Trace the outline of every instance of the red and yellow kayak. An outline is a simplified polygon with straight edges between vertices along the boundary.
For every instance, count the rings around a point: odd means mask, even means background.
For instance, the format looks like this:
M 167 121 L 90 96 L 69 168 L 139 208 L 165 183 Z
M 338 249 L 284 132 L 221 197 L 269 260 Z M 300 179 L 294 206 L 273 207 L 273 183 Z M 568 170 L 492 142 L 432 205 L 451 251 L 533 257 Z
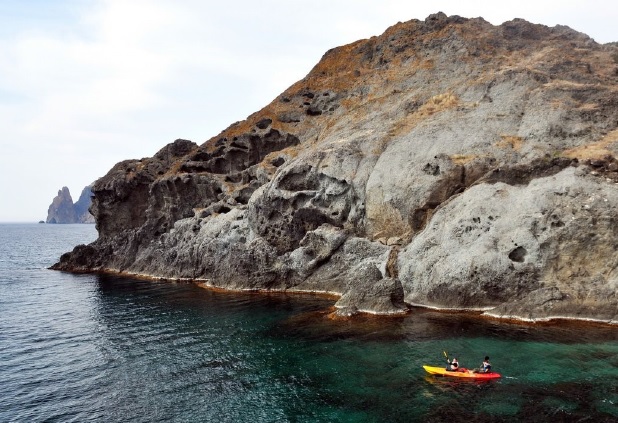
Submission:
M 497 379 L 502 376 L 498 373 L 494 372 L 482 373 L 475 373 L 471 370 L 469 370 L 462 368 L 457 371 L 449 371 L 442 367 L 435 367 L 424 365 L 422 366 L 429 374 L 436 375 L 446 376 L 469 379 L 482 380 Z

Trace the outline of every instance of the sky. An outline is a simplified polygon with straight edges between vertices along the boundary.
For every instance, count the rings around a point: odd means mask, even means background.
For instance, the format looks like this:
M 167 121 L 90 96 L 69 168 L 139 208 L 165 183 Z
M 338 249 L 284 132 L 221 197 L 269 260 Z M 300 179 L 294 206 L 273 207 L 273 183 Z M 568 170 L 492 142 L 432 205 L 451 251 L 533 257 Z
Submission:
M 35 222 L 46 219 L 49 204 L 63 186 L 67 186 L 76 202 L 83 188 L 105 174 L 117 161 L 150 157 L 167 144 L 181 137 L 199 144 L 266 105 L 292 84 L 305 76 L 328 49 L 380 34 L 394 23 L 424 18 L 439 11 L 469 18 L 482 17 L 496 26 L 515 17 L 550 26 L 561 24 L 585 33 L 600 43 L 618 41 L 618 4 L 615 0 L 559 1 L 521 0 L 514 2 L 450 0 L 446 1 L 380 0 L 263 0 L 259 1 L 161 0 L 0 0 L 0 222 Z

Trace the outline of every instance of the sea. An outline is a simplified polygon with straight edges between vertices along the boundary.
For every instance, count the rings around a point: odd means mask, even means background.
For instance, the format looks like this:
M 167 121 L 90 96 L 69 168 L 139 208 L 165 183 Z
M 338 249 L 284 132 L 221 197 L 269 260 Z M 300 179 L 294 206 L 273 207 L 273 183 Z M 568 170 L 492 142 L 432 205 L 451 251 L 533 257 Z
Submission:
M 0 224 L 0 422 L 461 422 L 618 422 L 618 328 L 584 323 L 519 324 L 490 320 L 471 314 L 415 309 L 404 317 L 332 318 L 334 299 L 311 295 L 300 295 L 216 292 L 193 284 L 143 280 L 107 275 L 66 273 L 47 269 L 66 251 L 97 239 L 95 225 Z M 422 365 L 445 366 L 447 357 L 457 357 L 462 367 L 477 367 L 487 354 L 502 379 L 480 382 L 429 376 Z

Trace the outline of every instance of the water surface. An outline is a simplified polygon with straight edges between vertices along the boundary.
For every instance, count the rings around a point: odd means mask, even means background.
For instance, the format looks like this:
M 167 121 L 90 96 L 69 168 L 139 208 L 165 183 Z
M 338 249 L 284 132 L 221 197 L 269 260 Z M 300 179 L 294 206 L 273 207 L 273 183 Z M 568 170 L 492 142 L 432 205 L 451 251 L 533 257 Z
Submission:
M 572 324 L 529 326 L 500 323 L 465 315 L 416 310 L 405 318 L 365 318 L 341 320 L 328 317 L 333 300 L 318 297 L 210 292 L 191 284 L 143 281 L 102 275 L 75 275 L 45 269 L 75 245 L 96 239 L 93 225 L 4 225 L 0 225 L 0 422 L 72 421 L 139 422 L 175 421 L 182 422 L 367 422 L 462 421 L 618 421 L 618 330 L 614 327 Z M 422 364 L 444 365 L 443 351 L 458 358 L 462 366 L 476 366 L 489 354 L 495 370 L 505 376 L 498 381 L 479 383 L 426 376 Z

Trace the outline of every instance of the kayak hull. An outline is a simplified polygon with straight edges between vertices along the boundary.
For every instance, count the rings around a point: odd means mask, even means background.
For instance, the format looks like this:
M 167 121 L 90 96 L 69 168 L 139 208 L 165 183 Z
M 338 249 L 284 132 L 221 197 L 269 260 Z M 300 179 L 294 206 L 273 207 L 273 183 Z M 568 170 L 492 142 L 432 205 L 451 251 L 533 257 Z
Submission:
M 502 376 L 498 373 L 494 372 L 482 373 L 475 373 L 470 370 L 462 369 L 458 371 L 449 371 L 442 367 L 436 367 L 425 365 L 422 366 L 428 374 L 436 375 L 453 377 L 465 379 L 482 380 L 486 380 L 497 379 Z

